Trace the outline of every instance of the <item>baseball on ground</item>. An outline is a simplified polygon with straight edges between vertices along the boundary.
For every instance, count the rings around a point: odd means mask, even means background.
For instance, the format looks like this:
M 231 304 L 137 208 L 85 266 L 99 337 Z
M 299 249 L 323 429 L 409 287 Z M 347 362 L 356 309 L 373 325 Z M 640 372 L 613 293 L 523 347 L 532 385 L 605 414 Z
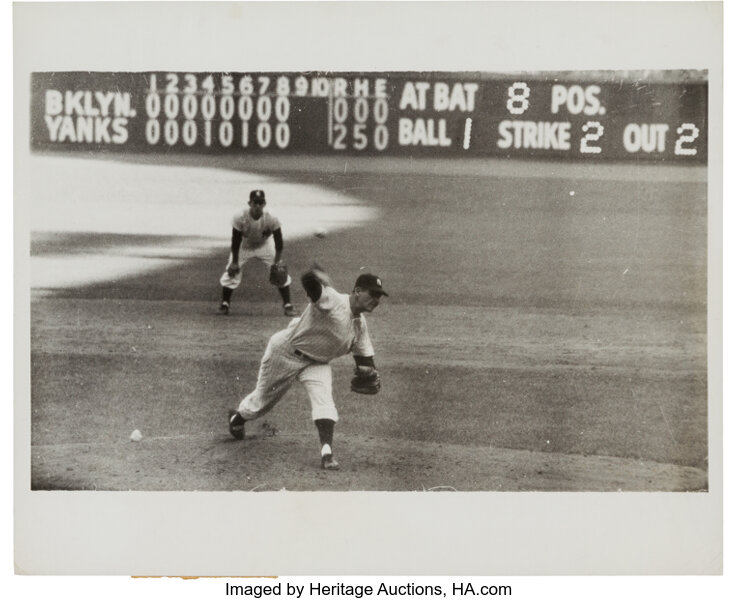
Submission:
M 317 228 L 314 233 L 315 237 L 320 238 L 325 238 L 327 235 L 327 230 L 323 228 Z

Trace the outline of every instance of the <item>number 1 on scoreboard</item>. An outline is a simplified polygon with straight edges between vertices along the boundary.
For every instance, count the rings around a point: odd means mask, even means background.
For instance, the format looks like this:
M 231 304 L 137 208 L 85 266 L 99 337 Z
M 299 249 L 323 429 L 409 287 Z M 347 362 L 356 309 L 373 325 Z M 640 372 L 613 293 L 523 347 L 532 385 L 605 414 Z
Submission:
M 470 146 L 470 142 L 472 125 L 472 120 L 470 117 L 465 119 L 465 124 L 463 146 L 464 150 L 468 150 Z

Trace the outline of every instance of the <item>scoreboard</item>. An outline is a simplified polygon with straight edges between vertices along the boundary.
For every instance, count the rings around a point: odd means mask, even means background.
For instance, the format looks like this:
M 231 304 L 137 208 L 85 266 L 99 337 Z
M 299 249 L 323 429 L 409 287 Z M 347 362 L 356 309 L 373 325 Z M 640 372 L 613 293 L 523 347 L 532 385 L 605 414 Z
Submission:
M 156 72 L 33 72 L 31 79 L 31 149 L 47 151 L 102 150 L 155 152 L 270 154 L 329 154 L 454 157 L 475 156 L 548 159 L 666 161 L 704 163 L 707 159 L 707 82 L 664 83 L 652 81 L 572 77 L 568 74 L 497 76 L 476 72 L 304 72 L 262 73 Z

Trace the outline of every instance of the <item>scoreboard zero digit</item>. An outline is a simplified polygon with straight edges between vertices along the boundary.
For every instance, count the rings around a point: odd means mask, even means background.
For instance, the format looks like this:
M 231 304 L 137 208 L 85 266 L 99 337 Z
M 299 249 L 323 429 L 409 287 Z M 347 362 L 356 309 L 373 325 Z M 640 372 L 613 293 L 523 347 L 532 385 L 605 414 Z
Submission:
M 38 72 L 31 79 L 31 148 L 44 151 L 103 150 L 152 152 L 275 154 L 334 154 L 414 156 L 486 156 L 547 159 L 667 161 L 705 163 L 707 159 L 707 82 L 670 83 L 616 79 L 583 81 L 555 75 L 505 78 L 479 73 L 452 72 L 362 73 Z

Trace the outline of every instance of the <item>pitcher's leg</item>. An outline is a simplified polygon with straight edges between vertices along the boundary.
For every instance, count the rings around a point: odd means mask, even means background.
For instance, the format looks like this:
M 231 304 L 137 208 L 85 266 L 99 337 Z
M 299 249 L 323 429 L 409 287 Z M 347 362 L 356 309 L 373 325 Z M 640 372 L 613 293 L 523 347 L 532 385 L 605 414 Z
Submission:
M 304 367 L 304 361 L 295 355 L 289 342 L 289 331 L 283 330 L 273 335 L 268 343 L 261 362 L 256 385 L 253 391 L 242 400 L 237 411 L 247 420 L 263 415 L 271 409 L 275 403 L 279 401 L 288 390 L 297 376 Z
M 231 434 L 238 439 L 243 439 L 245 422 L 259 417 L 271 410 L 290 388 L 300 370 L 304 367 L 304 363 L 290 351 L 287 332 L 282 331 L 274 335 L 269 342 L 261 362 L 257 380 L 254 390 L 245 397 L 240 403 L 237 411 L 231 411 L 229 415 L 229 426 Z
M 337 410 L 334 403 L 332 392 L 332 372 L 330 366 L 325 364 L 307 366 L 299 375 L 298 379 L 306 389 L 311 403 L 313 419 L 317 428 L 321 449 L 321 468 L 333 470 L 338 469 L 338 462 L 334 459 L 333 446 L 333 436 L 335 424 L 338 420 Z

